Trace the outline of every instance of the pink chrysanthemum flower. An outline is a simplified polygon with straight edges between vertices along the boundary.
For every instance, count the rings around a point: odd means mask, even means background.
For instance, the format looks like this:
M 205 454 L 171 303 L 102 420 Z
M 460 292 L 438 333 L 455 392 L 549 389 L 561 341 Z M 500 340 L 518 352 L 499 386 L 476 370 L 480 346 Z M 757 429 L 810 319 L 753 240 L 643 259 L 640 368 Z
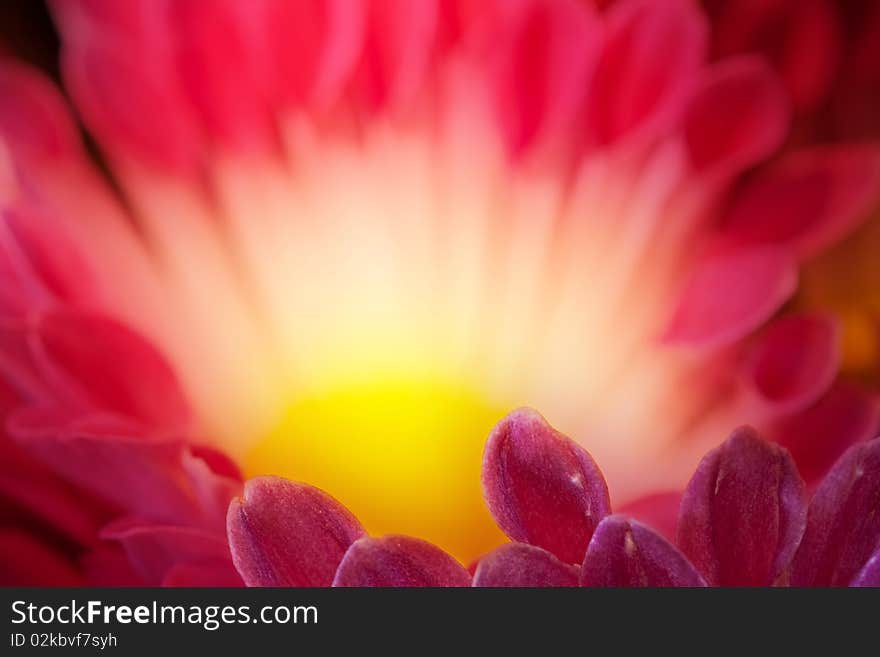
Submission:
M 69 0 L 50 3 L 62 40 L 61 63 L 65 91 L 101 154 L 100 168 L 84 147 L 68 103 L 46 77 L 10 59 L 0 61 L 0 358 L 6 426 L 0 494 L 10 502 L 0 535 L 5 581 L 174 584 L 468 584 L 471 576 L 434 543 L 464 562 L 484 554 L 504 540 L 480 498 L 480 453 L 492 425 L 513 407 L 536 407 L 601 462 L 616 507 L 664 532 L 699 457 L 745 422 L 788 447 L 811 491 L 841 454 L 847 453 L 817 491 L 824 542 L 851 549 L 820 500 L 878 429 L 875 380 L 841 379 L 840 366 L 859 344 L 834 304 L 813 303 L 798 278 L 860 227 L 880 193 L 880 149 L 867 141 L 785 147 L 793 96 L 790 80 L 757 54 L 710 57 L 711 25 L 695 1 L 622 0 L 600 10 L 581 0 L 302 0 Z M 612 516 L 605 481 L 590 457 L 566 439 L 510 453 L 548 461 L 511 482 L 490 468 L 501 428 L 492 437 L 483 476 L 489 508 L 504 533 L 521 543 L 478 565 L 476 579 L 502 577 L 519 560 L 563 580 L 598 541 L 594 583 L 777 583 L 788 573 L 799 540 L 803 485 L 788 452 L 743 433 L 705 459 L 684 493 L 678 550 L 640 523 Z M 717 460 L 743 469 L 721 516 L 700 517 L 710 528 L 687 525 L 709 503 L 697 490 Z M 741 521 L 758 547 L 733 564 L 698 541 Z M 770 500 L 759 511 L 777 514 L 774 537 L 742 495 L 774 482 L 792 485 L 792 499 Z M 850 583 L 855 574 L 849 561 L 845 575 L 801 578 L 804 583 Z M 632 564 L 631 543 L 652 558 Z M 853 559 L 871 556 L 864 536 Z M 286 558 L 293 547 L 311 566 Z

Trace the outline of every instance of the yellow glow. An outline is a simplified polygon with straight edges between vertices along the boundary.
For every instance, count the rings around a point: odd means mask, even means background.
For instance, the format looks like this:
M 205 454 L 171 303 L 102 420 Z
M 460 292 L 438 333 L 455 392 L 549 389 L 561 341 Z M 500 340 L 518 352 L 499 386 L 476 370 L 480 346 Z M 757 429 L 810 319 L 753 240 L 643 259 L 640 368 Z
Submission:
M 880 216 L 875 216 L 845 241 L 824 254 L 808 266 L 803 273 L 799 305 L 812 310 L 831 311 L 840 318 L 843 335 L 842 348 L 842 369 L 849 374 L 870 378 L 877 376 L 877 368 L 880 362 L 880 263 L 877 254 L 880 249 Z
M 484 506 L 480 488 L 480 468 L 483 445 L 490 429 L 509 409 L 491 406 L 468 388 L 437 381 L 385 380 L 372 385 L 360 384 L 302 398 L 291 405 L 284 421 L 263 441 L 254 448 L 245 461 L 248 473 L 275 474 L 314 485 L 328 491 L 353 511 L 372 534 L 401 533 L 417 536 L 441 545 L 465 563 L 500 543 L 503 538 Z

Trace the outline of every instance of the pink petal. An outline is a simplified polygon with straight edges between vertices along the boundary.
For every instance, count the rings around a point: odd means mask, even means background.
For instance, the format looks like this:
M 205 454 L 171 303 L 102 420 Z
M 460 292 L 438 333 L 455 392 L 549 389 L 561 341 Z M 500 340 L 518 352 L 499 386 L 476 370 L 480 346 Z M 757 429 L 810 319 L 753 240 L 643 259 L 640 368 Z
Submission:
M 50 80 L 36 71 L 5 57 L 0 59 L 0 134 L 17 159 L 36 164 L 62 157 L 72 151 L 79 150 L 79 136 L 62 97 Z
M 8 509 L 15 508 L 36 522 L 50 526 L 54 532 L 76 543 L 87 544 L 93 541 L 101 524 L 105 523 L 109 509 L 59 478 L 42 463 L 28 456 L 15 444 L 3 437 L 0 442 L 0 497 Z
M 107 317 L 71 310 L 57 310 L 40 316 L 31 338 L 31 347 L 46 379 L 52 384 L 60 400 L 73 406 L 117 413 L 134 418 L 157 430 L 176 432 L 186 431 L 191 421 L 190 409 L 176 376 L 167 361 L 151 343 L 122 324 Z
M 692 3 L 685 0 L 658 2 L 651 0 L 618 3 L 609 11 L 606 40 L 590 95 L 590 123 L 593 133 L 600 144 L 611 144 L 625 137 L 631 140 L 652 138 L 661 133 L 678 118 L 696 82 L 696 76 L 704 60 L 707 36 L 707 27 L 700 12 Z
M 197 165 L 202 135 L 184 92 L 173 83 L 176 79 L 165 57 L 145 47 L 140 53 L 137 42 L 105 43 L 97 39 L 88 39 L 81 42 L 68 42 L 62 52 L 62 68 L 67 88 L 89 127 L 111 153 L 132 156 L 175 173 L 191 174 Z
M 243 498 L 231 501 L 227 518 L 227 534 L 235 566 L 247 586 L 330 586 L 339 563 L 350 545 L 364 534 L 364 530 L 355 517 L 337 501 L 317 488 L 275 477 L 256 477 L 245 484 Z
M 578 567 L 563 563 L 550 553 L 540 548 L 522 543 L 508 543 L 492 551 L 480 559 L 474 572 L 473 587 L 577 587 L 579 575 Z
M 746 373 L 747 383 L 763 407 L 774 413 L 789 413 L 804 409 L 813 403 L 828 390 L 836 376 L 840 360 L 839 338 L 840 334 L 836 319 L 831 315 L 803 314 L 786 316 L 774 322 L 762 336 L 747 366 Z
M 876 588 L 880 587 L 880 548 L 878 548 L 853 581 L 850 586 L 859 587 L 869 587 Z
M 605 517 L 596 529 L 586 554 L 580 577 L 580 585 L 588 587 L 701 587 L 706 585 L 704 580 L 684 556 L 670 543 L 648 527 L 619 515 Z
M 809 258 L 845 236 L 863 220 L 880 196 L 880 149 L 866 145 L 836 145 L 818 147 L 792 153 L 738 192 L 724 218 L 721 238 L 725 245 L 760 244 L 776 244 L 791 247 L 799 258 Z
M 369 109 L 376 110 L 388 107 L 396 108 L 410 101 L 419 89 L 427 72 L 433 50 L 436 43 L 438 13 L 437 0 L 412 0 L 403 4 L 392 0 L 371 0 L 367 4 L 368 8 L 366 37 L 361 63 L 357 75 L 356 84 L 359 94 Z
M 333 580 L 333 587 L 468 587 L 472 584 L 470 575 L 457 561 L 437 547 L 420 539 L 404 536 L 388 535 L 380 538 L 364 537 L 351 544 L 341 562 Z
M 721 11 L 714 34 L 716 55 L 723 57 L 742 52 L 759 52 L 772 62 L 785 82 L 788 94 L 799 112 L 811 111 L 823 99 L 837 70 L 840 32 L 835 9 L 829 0 L 791 0 L 780 2 L 726 2 L 721 5 Z
M 880 438 L 850 447 L 833 467 L 816 491 L 810 504 L 806 531 L 793 563 L 791 577 L 792 586 L 847 586 L 858 575 L 880 543 Z
M 795 290 L 797 277 L 793 261 L 785 250 L 769 247 L 753 247 L 714 255 L 696 267 L 683 289 L 680 299 L 664 334 L 666 343 L 712 348 L 725 346 L 745 336 L 771 316 Z
M 589 78 L 593 71 L 601 43 L 601 26 L 588 4 L 574 0 L 551 1 L 534 0 L 523 3 L 524 10 L 517 12 L 497 47 L 496 81 L 498 110 L 510 153 L 516 157 L 538 137 L 549 134 L 554 135 L 570 128 L 584 101 Z
M 682 499 L 677 536 L 678 545 L 711 584 L 723 586 L 768 586 L 776 583 L 788 567 L 803 533 L 806 520 L 804 485 L 787 450 L 764 440 L 747 426 L 735 431 L 727 441 L 704 457 L 687 487 Z
M 4 303 L 6 312 L 23 316 L 43 309 L 55 301 L 86 305 L 100 299 L 100 285 L 89 266 L 77 251 L 62 226 L 49 215 L 21 206 L 5 208 L 2 212 L 2 224 L 0 228 L 0 259 L 6 260 L 4 279 L 17 287 L 15 304 Z
M 92 492 L 118 508 L 160 522 L 191 525 L 207 528 L 222 528 L 229 500 L 239 491 L 240 482 L 214 473 L 206 462 L 194 456 L 182 440 L 149 435 L 143 428 L 122 418 L 106 415 L 81 415 L 45 408 L 25 408 L 15 413 L 8 421 L 10 435 L 20 445 L 66 479 Z
M 210 132 L 225 142 L 242 148 L 266 147 L 271 145 L 274 127 L 258 70 L 257 34 L 249 35 L 246 28 L 259 18 L 258 3 L 243 3 L 227 0 L 179 0 L 169 5 L 169 20 L 178 41 L 174 59 L 185 91 Z
M 283 104 L 294 103 L 326 110 L 336 101 L 352 75 L 362 52 L 368 2 L 343 0 L 307 0 L 294 3 L 287 0 L 268 0 L 265 22 L 262 26 L 262 36 L 266 41 L 269 52 L 267 80 L 273 96 Z
M 132 517 L 127 517 L 113 522 L 101 531 L 102 538 L 119 542 L 124 548 L 129 560 L 145 583 L 154 586 L 161 584 L 172 569 L 178 565 L 209 561 L 215 564 L 226 562 L 228 573 L 234 573 L 229 547 L 225 534 L 192 527 L 164 525 Z
M 484 454 L 482 477 L 484 496 L 490 511 L 501 529 L 513 540 L 532 544 L 548 550 L 567 563 L 580 563 L 596 524 L 611 511 L 608 490 L 600 470 L 587 452 L 551 427 L 538 413 L 530 409 L 519 409 L 506 416 L 493 430 L 488 439 Z
M 742 57 L 726 60 L 712 67 L 694 97 L 689 102 L 684 120 L 684 135 L 691 162 L 695 169 L 701 172 L 735 173 L 763 160 L 779 146 L 784 138 L 788 127 L 788 113 L 784 91 L 773 73 L 760 58 Z
M 873 437 L 880 433 L 880 406 L 872 395 L 850 383 L 839 381 L 816 404 L 795 415 L 778 420 L 772 428 L 772 437 L 790 451 L 804 479 L 810 484 L 824 476 L 846 449 L 855 444 Z
M 648 526 L 668 540 L 674 541 L 676 533 L 676 528 L 682 491 L 669 491 L 649 494 L 628 503 L 619 509 L 620 514 L 638 521 Z

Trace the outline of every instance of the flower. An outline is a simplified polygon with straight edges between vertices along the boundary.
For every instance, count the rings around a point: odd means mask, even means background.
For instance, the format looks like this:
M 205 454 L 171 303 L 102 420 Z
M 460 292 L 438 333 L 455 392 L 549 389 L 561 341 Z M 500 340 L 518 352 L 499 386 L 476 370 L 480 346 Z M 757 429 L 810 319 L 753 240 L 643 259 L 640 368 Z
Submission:
M 448 554 L 423 540 L 404 536 L 368 537 L 356 519 L 332 497 L 310 486 L 271 477 L 250 480 L 241 499 L 231 504 L 228 520 L 230 543 L 236 566 L 249 586 L 474 586 L 478 587 L 613 586 L 877 586 L 880 555 L 880 521 L 876 512 L 880 483 L 880 438 L 850 448 L 833 467 L 807 504 L 806 488 L 788 451 L 762 438 L 750 427 L 738 428 L 727 441 L 704 456 L 682 496 L 674 545 L 651 527 L 625 515 L 612 515 L 606 484 L 592 457 L 580 446 L 551 428 L 537 412 L 521 408 L 501 420 L 488 439 L 483 462 L 483 483 L 487 506 L 510 541 L 477 560 L 472 576 Z
M 64 97 L 45 76 L 7 57 L 0 62 L 0 371 L 9 391 L 3 449 L 16 454 L 24 474 L 0 476 L 0 494 L 14 502 L 5 552 L 30 544 L 42 558 L 14 567 L 15 573 L 49 572 L 40 562 L 92 583 L 207 584 L 273 581 L 375 583 L 374 572 L 397 572 L 392 581 L 463 582 L 459 568 L 424 539 L 465 560 L 483 554 L 503 538 L 480 500 L 479 453 L 493 422 L 514 407 L 538 407 L 601 462 L 618 505 L 665 527 L 697 459 L 733 427 L 747 422 L 789 449 L 811 488 L 846 451 L 879 428 L 876 388 L 840 376 L 856 342 L 836 306 L 812 302 L 798 278 L 858 231 L 880 195 L 880 150 L 871 141 L 787 144 L 792 82 L 755 53 L 710 59 L 711 25 L 694 1 L 622 0 L 600 10 L 581 0 L 357 0 L 164 0 L 70 0 L 49 3 L 60 34 L 63 85 L 101 157 L 91 157 Z M 682 564 L 674 549 L 626 521 L 606 521 L 608 497 L 543 499 L 528 516 L 498 516 L 507 485 L 487 495 L 500 528 L 523 543 L 557 510 L 568 516 L 541 558 L 529 547 L 512 547 L 497 561 L 542 559 L 544 571 L 564 577 L 591 535 L 644 540 Z M 259 561 L 257 548 L 278 556 L 287 539 L 325 565 L 317 571 Z M 563 457 L 572 477 L 605 488 L 591 458 L 576 450 Z M 307 488 L 265 476 L 278 474 L 333 493 L 336 503 Z M 338 520 L 289 537 L 297 523 L 318 523 L 323 512 Z M 57 522 L 74 507 L 82 524 Z

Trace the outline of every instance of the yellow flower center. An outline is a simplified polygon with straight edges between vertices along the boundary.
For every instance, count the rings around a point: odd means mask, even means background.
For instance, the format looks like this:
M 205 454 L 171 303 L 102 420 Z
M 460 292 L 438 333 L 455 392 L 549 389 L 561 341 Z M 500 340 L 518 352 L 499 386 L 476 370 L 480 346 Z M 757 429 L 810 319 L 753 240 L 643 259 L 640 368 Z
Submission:
M 420 537 L 442 546 L 465 562 L 497 545 L 503 538 L 481 500 L 480 473 L 482 447 L 491 428 L 509 409 L 495 407 L 464 386 L 438 381 L 387 380 L 327 390 L 298 400 L 289 409 L 280 425 L 245 458 L 247 472 L 281 475 L 294 480 L 307 482 L 328 491 L 350 509 L 372 534 L 402 533 Z

